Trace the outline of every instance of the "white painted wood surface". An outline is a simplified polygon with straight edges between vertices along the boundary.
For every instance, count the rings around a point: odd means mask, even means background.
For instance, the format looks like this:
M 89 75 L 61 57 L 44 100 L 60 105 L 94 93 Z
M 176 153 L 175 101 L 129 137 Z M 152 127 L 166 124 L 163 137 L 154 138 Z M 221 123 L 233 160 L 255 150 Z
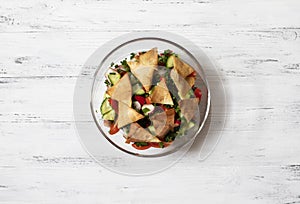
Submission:
M 0 204 L 39 203 L 210 203 L 300 203 L 300 21 L 300 0 L 271 0 L 267 1 L 253 0 L 244 1 L 236 0 L 154 0 L 138 1 L 74 0 L 34 1 L 0 0 L 0 200 Z M 166 30 L 185 36 L 194 42 L 214 59 L 222 76 L 228 98 L 227 122 L 221 140 L 212 155 L 206 161 L 197 162 L 194 151 L 189 153 L 173 167 L 161 173 L 144 177 L 131 177 L 115 174 L 101 167 L 88 157 L 81 146 L 75 133 L 72 112 L 73 91 L 77 76 L 84 62 L 95 49 L 112 38 L 131 31 L 153 29 Z

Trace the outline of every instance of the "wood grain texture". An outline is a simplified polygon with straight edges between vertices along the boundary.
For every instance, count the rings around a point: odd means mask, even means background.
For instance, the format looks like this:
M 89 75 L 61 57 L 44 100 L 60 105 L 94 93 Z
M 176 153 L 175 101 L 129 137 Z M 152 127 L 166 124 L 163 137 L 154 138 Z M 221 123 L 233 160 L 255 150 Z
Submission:
M 285 204 L 300 203 L 300 126 L 300 2 L 296 0 L 243 1 L 233 0 L 181 0 L 110 1 L 82 0 L 8 1 L 0 0 L 0 172 L 0 204 L 41 203 L 198 203 L 256 203 Z M 197 162 L 197 152 L 191 151 L 173 167 L 161 173 L 145 177 L 131 177 L 115 174 L 99 166 L 84 152 L 75 134 L 72 109 L 73 91 L 78 74 L 85 61 L 93 51 L 107 41 L 126 32 L 152 29 L 170 31 L 187 37 L 199 46 L 215 61 L 226 89 L 228 108 L 226 115 L 227 121 L 221 140 L 212 155 L 203 162 Z

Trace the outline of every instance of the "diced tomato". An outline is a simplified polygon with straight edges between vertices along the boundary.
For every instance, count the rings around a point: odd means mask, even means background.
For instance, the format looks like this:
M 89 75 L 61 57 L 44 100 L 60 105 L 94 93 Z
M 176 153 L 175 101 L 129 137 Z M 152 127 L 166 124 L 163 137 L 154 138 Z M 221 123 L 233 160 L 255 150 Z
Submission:
M 187 76 L 189 77 L 196 77 L 196 71 L 194 71 L 189 75 Z
M 120 129 L 116 126 L 118 125 L 113 123 L 110 127 L 110 129 L 109 133 L 113 135 L 114 134 L 116 134 L 119 130 Z
M 169 147 L 167 146 L 171 145 L 172 142 L 163 142 L 164 146 L 165 147 Z
M 152 147 L 157 148 L 161 148 L 159 144 L 160 143 L 155 142 L 151 142 L 150 145 Z
M 165 82 L 166 82 L 166 81 L 165 77 L 161 76 L 160 79 L 160 81 Z
M 108 100 L 110 104 L 115 111 L 117 114 L 118 112 L 118 101 L 114 100 L 110 98 Z
M 136 149 L 141 150 L 145 150 L 151 147 L 151 145 L 149 144 L 145 146 L 137 146 L 136 144 L 132 144 L 132 146 Z
M 197 87 L 194 91 L 194 95 L 199 99 L 199 102 L 201 100 L 202 94 L 201 90 L 198 88 Z
M 120 70 L 119 73 L 121 76 L 121 77 L 125 75 L 127 72 L 123 70 Z
M 134 95 L 135 100 L 139 102 L 141 106 L 145 104 L 146 103 L 146 99 L 142 96 L 135 95 L 135 97 Z
M 152 98 L 149 97 L 145 98 L 146 105 L 147 104 L 151 104 L 152 102 L 151 103 L 151 99 Z
M 180 120 L 176 120 L 175 123 L 175 125 L 180 126 L 181 122 Z

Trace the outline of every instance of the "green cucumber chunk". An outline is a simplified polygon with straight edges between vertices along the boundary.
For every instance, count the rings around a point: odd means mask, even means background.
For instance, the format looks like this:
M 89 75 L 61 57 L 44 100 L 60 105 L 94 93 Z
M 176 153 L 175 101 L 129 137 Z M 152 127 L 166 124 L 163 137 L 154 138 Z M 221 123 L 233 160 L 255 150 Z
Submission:
M 105 98 L 102 103 L 100 109 L 102 115 L 104 116 L 104 115 L 112 110 L 112 108 L 109 102 L 109 98 Z
M 141 95 L 145 94 L 145 92 L 143 88 L 138 89 L 135 93 L 137 95 Z
M 166 63 L 166 67 L 168 68 L 172 68 L 174 65 L 174 57 L 176 56 L 172 55 L 169 57 L 168 58 Z
M 115 112 L 113 109 L 111 110 L 105 114 L 103 116 L 104 121 L 105 120 L 109 120 L 113 121 L 115 118 Z
M 113 85 L 114 85 L 120 80 L 121 76 L 120 74 L 116 72 L 113 72 L 108 74 L 108 78 L 112 84 Z
M 187 129 L 189 129 L 195 126 L 195 123 L 191 121 L 190 121 L 187 126 Z
M 156 135 L 156 131 L 153 125 L 150 125 L 148 128 L 148 129 L 152 135 Z
M 143 95 L 145 92 L 141 85 L 138 83 L 137 83 L 133 85 L 132 88 L 134 94 L 137 95 Z

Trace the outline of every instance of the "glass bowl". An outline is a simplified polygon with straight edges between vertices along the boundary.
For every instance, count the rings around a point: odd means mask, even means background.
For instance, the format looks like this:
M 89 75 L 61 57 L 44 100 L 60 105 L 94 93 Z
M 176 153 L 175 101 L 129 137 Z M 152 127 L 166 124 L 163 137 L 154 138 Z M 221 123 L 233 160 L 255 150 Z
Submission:
M 117 46 L 109 48 L 111 51 L 104 57 L 95 72 L 92 86 L 90 106 L 93 119 L 102 135 L 115 147 L 120 150 L 129 154 L 142 157 L 158 157 L 170 154 L 177 151 L 196 137 L 201 130 L 209 112 L 210 98 L 210 94 L 205 75 L 201 66 L 201 64 L 188 50 L 176 43 L 163 38 L 153 37 L 142 37 L 127 41 Z M 104 121 L 99 110 L 105 93 L 107 88 L 104 82 L 106 78 L 106 75 L 112 62 L 117 63 L 125 58 L 129 59 L 130 53 L 150 50 L 155 47 L 158 49 L 158 54 L 168 49 L 179 55 L 181 60 L 189 64 L 196 72 L 196 79 L 195 86 L 200 88 L 202 92 L 201 100 L 198 107 L 194 109 L 195 116 L 194 119 L 196 121 L 195 126 L 190 129 L 183 135 L 177 137 L 171 145 L 163 148 L 151 148 L 144 150 L 140 150 L 136 149 L 130 144 L 125 143 L 124 133 L 120 130 L 117 134 L 111 135 L 109 133 L 109 128 L 104 125 Z

